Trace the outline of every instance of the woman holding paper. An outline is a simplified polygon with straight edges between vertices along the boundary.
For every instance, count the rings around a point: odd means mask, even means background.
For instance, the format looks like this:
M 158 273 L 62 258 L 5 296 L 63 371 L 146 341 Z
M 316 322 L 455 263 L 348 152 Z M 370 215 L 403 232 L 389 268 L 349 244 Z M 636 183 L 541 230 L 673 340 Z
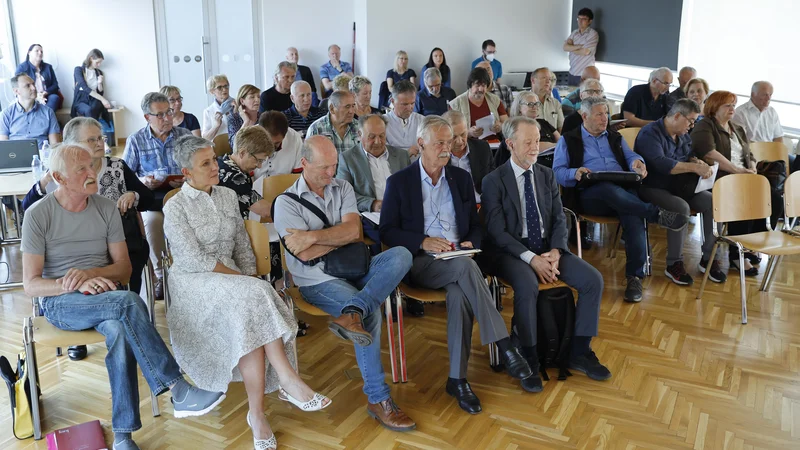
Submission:
M 736 95 L 728 91 L 715 91 L 706 100 L 703 112 L 705 117 L 697 123 L 691 134 L 693 150 L 698 157 L 703 159 L 710 164 L 719 163 L 717 178 L 730 174 L 750 173 L 755 174 L 756 158 L 750 153 L 749 142 L 742 127 L 732 122 L 737 100 Z M 728 235 L 737 235 L 746 234 L 758 231 L 763 227 L 759 221 L 748 221 L 729 222 Z M 756 276 L 759 270 L 752 264 L 759 264 L 761 257 L 755 253 L 745 252 L 745 276 Z M 729 251 L 729 257 L 731 268 L 739 269 L 739 257 L 737 248 L 730 246 Z
M 470 72 L 467 82 L 468 91 L 458 96 L 449 103 L 450 108 L 463 113 L 470 126 L 469 131 L 470 137 L 487 140 L 494 139 L 499 139 L 497 135 L 500 131 L 503 123 L 508 119 L 508 114 L 499 97 L 489 92 L 488 88 L 492 81 L 487 70 L 481 67 L 477 67 Z

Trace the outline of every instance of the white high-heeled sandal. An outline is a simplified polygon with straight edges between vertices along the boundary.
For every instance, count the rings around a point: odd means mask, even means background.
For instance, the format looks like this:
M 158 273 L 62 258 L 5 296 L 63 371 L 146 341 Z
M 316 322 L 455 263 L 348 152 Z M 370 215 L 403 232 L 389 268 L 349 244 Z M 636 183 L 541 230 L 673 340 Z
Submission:
M 310 412 L 322 410 L 332 404 L 332 400 L 321 394 L 315 392 L 311 400 L 305 402 L 301 402 L 293 397 L 286 391 L 282 388 L 280 388 L 279 395 L 279 399 L 290 403 L 294 405 L 304 412 Z M 326 399 L 328 403 L 325 403 Z
M 277 450 L 277 441 L 273 431 L 273 435 L 267 439 L 258 439 L 254 437 L 254 444 L 255 450 Z M 252 429 L 252 425 L 249 416 L 249 410 L 246 417 L 248 426 Z

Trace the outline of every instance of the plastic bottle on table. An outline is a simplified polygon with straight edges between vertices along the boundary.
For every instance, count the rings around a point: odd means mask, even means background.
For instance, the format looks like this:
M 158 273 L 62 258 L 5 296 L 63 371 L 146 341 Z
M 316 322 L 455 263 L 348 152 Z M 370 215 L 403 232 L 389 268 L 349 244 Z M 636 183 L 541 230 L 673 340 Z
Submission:
M 32 163 L 31 165 L 34 178 L 35 182 L 37 182 L 43 177 L 44 173 L 43 167 L 38 155 L 33 155 Z
M 49 141 L 48 140 L 44 140 L 40 151 L 43 170 L 49 169 L 50 153 L 51 153 Z

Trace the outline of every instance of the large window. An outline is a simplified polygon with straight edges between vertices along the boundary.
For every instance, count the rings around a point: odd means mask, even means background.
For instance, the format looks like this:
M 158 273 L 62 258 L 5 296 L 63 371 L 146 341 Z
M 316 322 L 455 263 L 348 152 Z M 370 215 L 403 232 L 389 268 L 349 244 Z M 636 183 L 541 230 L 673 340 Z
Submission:
M 0 0 L 0 108 L 4 109 L 8 105 L 14 102 L 15 97 L 9 83 L 9 79 L 13 76 L 17 66 L 16 45 L 14 45 L 12 27 L 10 17 L 10 5 L 8 0 Z

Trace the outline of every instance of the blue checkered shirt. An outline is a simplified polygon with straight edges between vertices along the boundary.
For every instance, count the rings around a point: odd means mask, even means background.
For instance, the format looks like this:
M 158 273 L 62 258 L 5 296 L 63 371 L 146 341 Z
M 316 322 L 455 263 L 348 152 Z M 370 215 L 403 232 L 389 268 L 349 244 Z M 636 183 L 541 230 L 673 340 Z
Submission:
M 331 139 L 339 154 L 355 146 L 360 144 L 360 140 L 355 122 L 351 122 L 348 126 L 343 139 L 337 133 L 330 120 L 330 113 L 329 113 L 312 123 L 306 134 L 306 138 L 316 135 L 322 135 Z
M 166 168 L 169 174 L 180 174 L 180 168 L 175 161 L 173 155 L 173 150 L 175 142 L 179 137 L 192 134 L 190 130 L 180 127 L 173 127 L 165 142 L 153 136 L 150 126 L 148 125 L 128 137 L 123 155 L 123 159 L 129 167 L 137 176 L 142 177 L 153 174 L 158 168 Z

